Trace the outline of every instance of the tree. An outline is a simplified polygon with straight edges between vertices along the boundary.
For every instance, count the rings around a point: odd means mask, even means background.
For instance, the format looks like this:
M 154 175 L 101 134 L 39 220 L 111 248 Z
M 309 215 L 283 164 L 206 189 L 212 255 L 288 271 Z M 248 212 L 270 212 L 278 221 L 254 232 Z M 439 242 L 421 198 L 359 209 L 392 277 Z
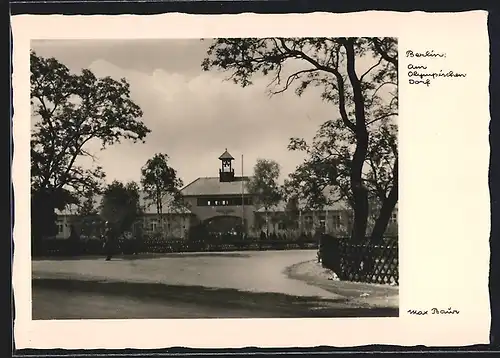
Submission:
M 96 192 L 92 190 L 88 190 L 84 195 L 83 199 L 80 200 L 80 204 L 78 210 L 79 223 L 81 233 L 86 236 L 90 237 L 98 235 L 98 232 L 101 225 L 101 220 L 99 220 L 99 215 L 98 204 L 96 201 Z
M 285 211 L 285 221 L 288 227 L 294 229 L 298 229 L 300 225 L 299 223 L 300 217 L 300 212 L 299 199 L 298 195 L 292 195 L 287 198 L 286 202 Z
M 355 199 L 353 193 L 350 189 L 350 166 L 354 148 L 351 144 L 350 132 L 341 130 L 338 122 L 328 121 L 321 126 L 311 145 L 307 145 L 303 139 L 292 138 L 288 149 L 306 151 L 307 159 L 291 174 L 287 184 L 293 187 L 307 200 L 308 206 L 316 207 L 332 203 L 336 201 L 345 201 L 355 210 Z M 370 137 L 369 148 L 362 175 L 362 179 L 368 193 L 367 229 L 371 230 L 371 241 L 376 243 L 382 240 L 395 205 L 397 201 L 397 177 L 397 164 L 396 127 L 389 120 L 369 129 Z
M 272 160 L 258 159 L 254 167 L 254 173 L 250 180 L 247 183 L 247 189 L 254 199 L 256 204 L 264 208 L 266 212 L 266 235 L 268 232 L 268 212 L 271 207 L 279 203 L 282 197 L 282 195 L 278 181 L 280 173 L 280 167 L 278 163 Z
M 176 208 L 179 207 L 182 200 L 179 189 L 182 187 L 183 183 L 181 179 L 177 177 L 177 171 L 168 165 L 168 160 L 169 158 L 167 154 L 157 153 L 150 159 L 147 162 L 140 172 L 142 173 L 141 182 L 142 186 L 147 196 L 147 199 L 152 200 L 156 206 L 160 227 L 163 228 L 163 206 L 164 200 L 167 195 L 170 195 L 169 202 L 172 208 Z
M 131 231 L 133 226 L 137 219 L 142 213 L 140 202 L 139 185 L 133 181 L 126 184 L 118 181 L 114 181 L 104 189 L 101 200 L 100 211 L 100 215 L 104 221 L 108 221 L 116 231 L 118 236 L 122 234 L 126 231 Z
M 98 78 L 88 69 L 82 70 L 81 74 L 74 74 L 64 65 L 53 58 L 42 58 L 32 51 L 30 56 L 31 66 L 30 91 L 32 111 L 32 116 L 36 121 L 31 138 L 31 169 L 33 232 L 37 236 L 46 235 L 51 222 L 54 223 L 54 208 L 61 209 L 71 203 L 77 204 L 87 190 L 100 191 L 104 175 L 101 167 L 85 168 L 77 164 L 79 159 L 85 158 L 97 159 L 88 150 L 88 145 L 95 141 L 100 142 L 102 149 L 126 139 L 134 142 L 143 141 L 150 130 L 141 122 L 142 110 L 130 98 L 129 83 L 124 79 L 117 81 L 109 77 Z
M 314 174 L 319 183 L 310 184 L 311 193 L 321 200 L 320 187 L 326 183 L 336 189 L 338 195 L 346 198 L 352 206 L 354 214 L 352 240 L 363 241 L 366 235 L 369 207 L 370 179 L 376 180 L 387 190 L 377 222 L 371 236 L 373 241 L 380 241 L 398 197 L 397 169 L 398 163 L 395 135 L 384 137 L 391 146 L 391 154 L 394 158 L 390 183 L 364 175 L 367 159 L 374 153 L 369 149 L 376 147 L 372 135 L 397 115 L 398 96 L 397 91 L 397 73 L 398 63 L 397 40 L 393 38 L 251 38 L 242 39 L 214 39 L 201 66 L 205 71 L 215 68 L 232 73 L 228 79 L 244 87 L 252 84 L 251 78 L 257 73 L 267 76 L 272 76 L 269 87 L 272 96 L 286 91 L 294 86 L 296 95 L 302 95 L 307 88 L 314 86 L 322 88 L 321 99 L 336 105 L 340 118 L 327 122 L 329 127 L 336 130 L 329 132 L 331 141 L 323 141 L 323 151 L 311 150 L 309 159 L 299 170 L 298 174 L 303 176 L 307 173 Z M 371 63 L 360 70 L 362 60 Z

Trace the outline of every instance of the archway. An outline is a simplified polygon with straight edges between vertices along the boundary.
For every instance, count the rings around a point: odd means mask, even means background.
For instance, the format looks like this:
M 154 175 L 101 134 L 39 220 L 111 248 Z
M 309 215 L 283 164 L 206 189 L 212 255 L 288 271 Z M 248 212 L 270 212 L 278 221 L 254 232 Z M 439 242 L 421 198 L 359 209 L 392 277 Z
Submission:
M 210 243 L 208 242 L 216 243 L 237 241 L 241 240 L 243 231 L 243 225 L 241 217 L 228 215 L 217 216 L 206 219 L 190 230 L 190 239 L 193 241 Z
M 229 215 L 225 215 L 223 216 L 217 216 L 204 220 L 203 224 L 208 232 L 214 234 L 220 234 L 241 233 L 243 225 L 241 217 Z

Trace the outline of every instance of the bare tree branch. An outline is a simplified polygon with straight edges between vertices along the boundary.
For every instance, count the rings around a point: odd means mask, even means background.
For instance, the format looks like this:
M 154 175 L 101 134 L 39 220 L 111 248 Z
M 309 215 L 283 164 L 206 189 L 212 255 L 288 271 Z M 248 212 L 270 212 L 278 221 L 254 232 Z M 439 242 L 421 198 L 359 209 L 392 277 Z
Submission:
M 370 73 L 370 72 L 381 64 L 383 58 L 381 56 L 379 60 L 379 61 L 368 69 L 367 71 L 362 74 L 359 80 L 361 81 L 359 82 L 363 82 L 364 77 Z

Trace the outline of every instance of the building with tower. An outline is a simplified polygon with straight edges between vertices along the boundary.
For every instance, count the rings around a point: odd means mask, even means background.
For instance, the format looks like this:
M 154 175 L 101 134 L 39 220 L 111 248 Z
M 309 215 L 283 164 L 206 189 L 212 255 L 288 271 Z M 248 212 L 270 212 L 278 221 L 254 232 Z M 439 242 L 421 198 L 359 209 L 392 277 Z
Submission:
M 198 222 L 205 224 L 210 231 L 222 232 L 239 231 L 243 230 L 246 231 L 254 225 L 254 212 L 256 209 L 251 196 L 248 192 L 246 183 L 251 179 L 246 176 L 236 176 L 233 166 L 235 159 L 226 149 L 218 158 L 221 164 L 218 176 L 200 177 L 185 186 L 181 191 L 185 203 Z
M 137 223 L 144 235 L 155 235 L 160 234 L 166 239 L 188 239 L 191 230 L 201 226 L 213 233 L 234 233 L 243 232 L 253 237 L 259 237 L 260 233 L 294 236 L 300 233 L 309 234 L 319 231 L 341 236 L 349 236 L 352 225 L 352 210 L 345 202 L 337 201 L 321 208 L 311 209 L 300 199 L 293 206 L 291 201 L 282 201 L 269 208 L 259 206 L 248 191 L 247 184 L 252 177 L 243 175 L 243 169 L 240 176 L 235 174 L 234 164 L 236 160 L 226 149 L 218 158 L 220 164 L 217 175 L 197 178 L 180 190 L 185 205 L 180 208 L 172 204 L 172 198 L 167 195 L 164 199 L 162 216 L 157 214 L 154 203 L 141 192 L 139 197 L 142 214 Z M 57 238 L 68 238 L 71 226 L 81 221 L 75 206 L 69 206 L 62 211 L 57 212 Z M 394 235 L 398 233 L 397 206 L 387 227 L 387 234 Z M 97 212 L 100 200 L 98 196 L 95 200 Z M 243 155 L 239 164 L 243 167 Z

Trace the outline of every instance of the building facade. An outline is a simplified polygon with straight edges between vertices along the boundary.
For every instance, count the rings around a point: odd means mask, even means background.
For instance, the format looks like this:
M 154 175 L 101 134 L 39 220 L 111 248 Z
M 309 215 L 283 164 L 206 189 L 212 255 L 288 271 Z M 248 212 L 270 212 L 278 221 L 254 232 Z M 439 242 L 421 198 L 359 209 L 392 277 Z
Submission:
M 140 192 L 139 203 L 142 213 L 137 219 L 132 230 L 147 235 L 153 235 L 160 234 L 167 238 L 185 239 L 192 224 L 194 217 L 187 208 L 180 208 L 172 206 L 172 199 L 168 196 L 163 197 L 163 212 L 159 216 L 156 210 L 156 206 L 153 201 L 148 199 L 145 193 Z M 78 208 L 72 205 L 61 211 L 56 211 L 57 217 L 56 225 L 57 229 L 56 239 L 67 239 L 70 235 L 72 226 L 79 235 L 94 237 L 98 237 L 102 229 L 102 221 L 98 215 L 91 217 L 83 217 L 78 214 Z M 95 210 L 99 212 L 100 197 L 98 196 L 94 199 L 95 205 Z
M 255 212 L 256 217 L 255 222 L 258 223 L 256 230 L 278 234 L 286 234 L 299 232 L 309 234 L 314 234 L 316 230 L 336 236 L 349 236 L 352 230 L 353 218 L 352 209 L 340 202 L 332 205 L 326 205 L 322 209 L 310 210 L 303 202 L 298 208 L 298 212 L 294 214 L 292 220 L 290 220 L 290 214 L 286 212 L 286 202 L 280 202 L 279 204 L 268 209 L 261 208 Z M 398 235 L 398 212 L 396 207 L 392 215 L 386 230 L 386 234 L 392 236 Z M 369 219 L 368 226 L 368 232 L 372 229 L 373 224 Z
M 205 225 L 214 231 L 238 231 L 242 230 L 246 231 L 254 225 L 254 213 L 256 210 L 252 197 L 248 192 L 247 188 L 247 184 L 250 178 L 245 176 L 236 176 L 233 166 L 234 159 L 227 150 L 219 157 L 221 164 L 218 176 L 208 177 L 201 177 L 196 179 L 180 190 L 185 204 L 195 218 L 195 223 Z
M 166 239 L 185 239 L 189 237 L 190 230 L 202 224 L 210 232 L 244 232 L 251 236 L 258 236 L 262 232 L 267 234 L 296 235 L 300 233 L 313 234 L 318 231 L 340 236 L 349 236 L 352 226 L 352 211 L 344 202 L 337 202 L 317 210 L 307 209 L 305 202 L 297 202 L 293 213 L 287 207 L 287 203 L 283 201 L 269 208 L 259 207 L 248 190 L 247 185 L 251 178 L 247 176 L 236 176 L 233 166 L 234 158 L 227 150 L 219 157 L 220 165 L 218 176 L 199 177 L 181 189 L 183 206 L 174 205 L 171 197 L 165 196 L 163 200 L 163 213 L 158 215 L 154 202 L 148 199 L 144 193 L 140 193 L 140 203 L 142 214 L 134 225 L 134 231 L 147 235 L 158 235 Z M 61 239 L 70 237 L 72 225 L 77 227 L 76 232 L 82 232 L 82 218 L 78 216 L 76 207 L 70 207 L 58 213 L 57 223 L 58 233 L 56 237 Z M 397 206 L 386 231 L 388 235 L 397 235 L 398 228 Z M 96 198 L 96 210 L 101 198 Z M 97 223 L 99 218 L 87 218 Z M 98 227 L 92 235 L 99 235 Z

